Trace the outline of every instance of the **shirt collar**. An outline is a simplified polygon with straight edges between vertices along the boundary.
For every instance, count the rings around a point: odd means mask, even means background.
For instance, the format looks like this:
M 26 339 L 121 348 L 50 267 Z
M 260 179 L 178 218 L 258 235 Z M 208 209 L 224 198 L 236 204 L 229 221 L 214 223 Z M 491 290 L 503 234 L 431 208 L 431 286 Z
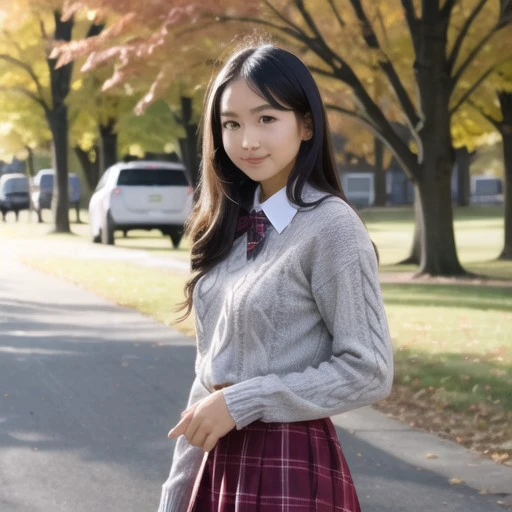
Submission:
M 279 234 L 287 227 L 297 212 L 298 207 L 288 200 L 286 192 L 286 186 L 282 188 L 265 201 L 260 203 L 259 198 L 261 187 L 259 183 L 255 189 L 254 196 L 253 207 L 256 211 L 263 210 L 263 211 L 273 226 Z

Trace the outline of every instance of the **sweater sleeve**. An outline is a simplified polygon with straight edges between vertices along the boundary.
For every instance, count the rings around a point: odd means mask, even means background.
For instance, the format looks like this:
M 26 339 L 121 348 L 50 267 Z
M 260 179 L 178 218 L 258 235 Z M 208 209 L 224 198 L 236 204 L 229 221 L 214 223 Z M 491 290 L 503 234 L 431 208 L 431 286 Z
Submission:
M 256 420 L 267 422 L 288 422 L 310 420 L 334 415 L 372 403 L 388 395 L 391 389 L 393 372 L 393 361 L 389 330 L 380 290 L 377 259 L 367 232 L 361 229 L 362 222 L 357 228 L 359 235 L 345 239 L 346 244 L 355 244 L 354 257 L 349 259 L 340 267 L 335 265 L 329 257 L 323 260 L 322 279 L 311 286 L 313 297 L 332 340 L 332 353 L 330 358 L 322 362 L 316 367 L 310 366 L 301 371 L 281 375 L 271 374 L 255 377 L 233 385 L 223 390 L 228 409 L 239 429 Z
M 184 435 L 177 438 L 171 467 L 169 477 L 162 486 L 161 497 L 158 512 L 182 512 L 186 510 L 190 499 L 197 474 L 201 466 L 205 452 L 200 448 L 190 445 Z M 187 408 L 201 399 L 209 395 L 209 393 L 196 376 L 192 385 L 188 402 Z

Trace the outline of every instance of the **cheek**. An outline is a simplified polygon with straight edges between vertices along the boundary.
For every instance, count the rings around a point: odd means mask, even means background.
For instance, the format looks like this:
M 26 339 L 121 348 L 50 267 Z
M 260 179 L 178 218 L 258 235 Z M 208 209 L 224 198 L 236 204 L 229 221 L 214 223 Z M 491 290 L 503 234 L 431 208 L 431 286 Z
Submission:
M 230 158 L 233 153 L 235 145 L 234 144 L 233 136 L 228 132 L 224 132 L 222 136 L 222 140 L 224 149 Z

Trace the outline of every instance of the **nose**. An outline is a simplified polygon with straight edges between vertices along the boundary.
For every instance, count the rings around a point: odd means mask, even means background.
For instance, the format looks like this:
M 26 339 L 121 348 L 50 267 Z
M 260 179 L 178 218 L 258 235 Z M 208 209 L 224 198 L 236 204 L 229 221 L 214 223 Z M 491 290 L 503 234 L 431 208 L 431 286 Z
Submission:
M 242 146 L 243 150 L 256 149 L 260 147 L 260 143 L 255 133 L 255 132 L 246 129 L 243 133 L 242 140 Z

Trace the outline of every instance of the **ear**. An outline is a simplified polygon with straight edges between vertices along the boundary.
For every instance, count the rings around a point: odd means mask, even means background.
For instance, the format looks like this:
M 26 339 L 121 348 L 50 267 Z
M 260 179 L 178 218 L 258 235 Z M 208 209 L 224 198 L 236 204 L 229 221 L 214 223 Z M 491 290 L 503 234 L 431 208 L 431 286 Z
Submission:
M 305 141 L 309 141 L 313 136 L 313 120 L 312 116 L 310 112 L 309 112 L 304 115 L 303 120 L 303 134 L 302 139 Z

